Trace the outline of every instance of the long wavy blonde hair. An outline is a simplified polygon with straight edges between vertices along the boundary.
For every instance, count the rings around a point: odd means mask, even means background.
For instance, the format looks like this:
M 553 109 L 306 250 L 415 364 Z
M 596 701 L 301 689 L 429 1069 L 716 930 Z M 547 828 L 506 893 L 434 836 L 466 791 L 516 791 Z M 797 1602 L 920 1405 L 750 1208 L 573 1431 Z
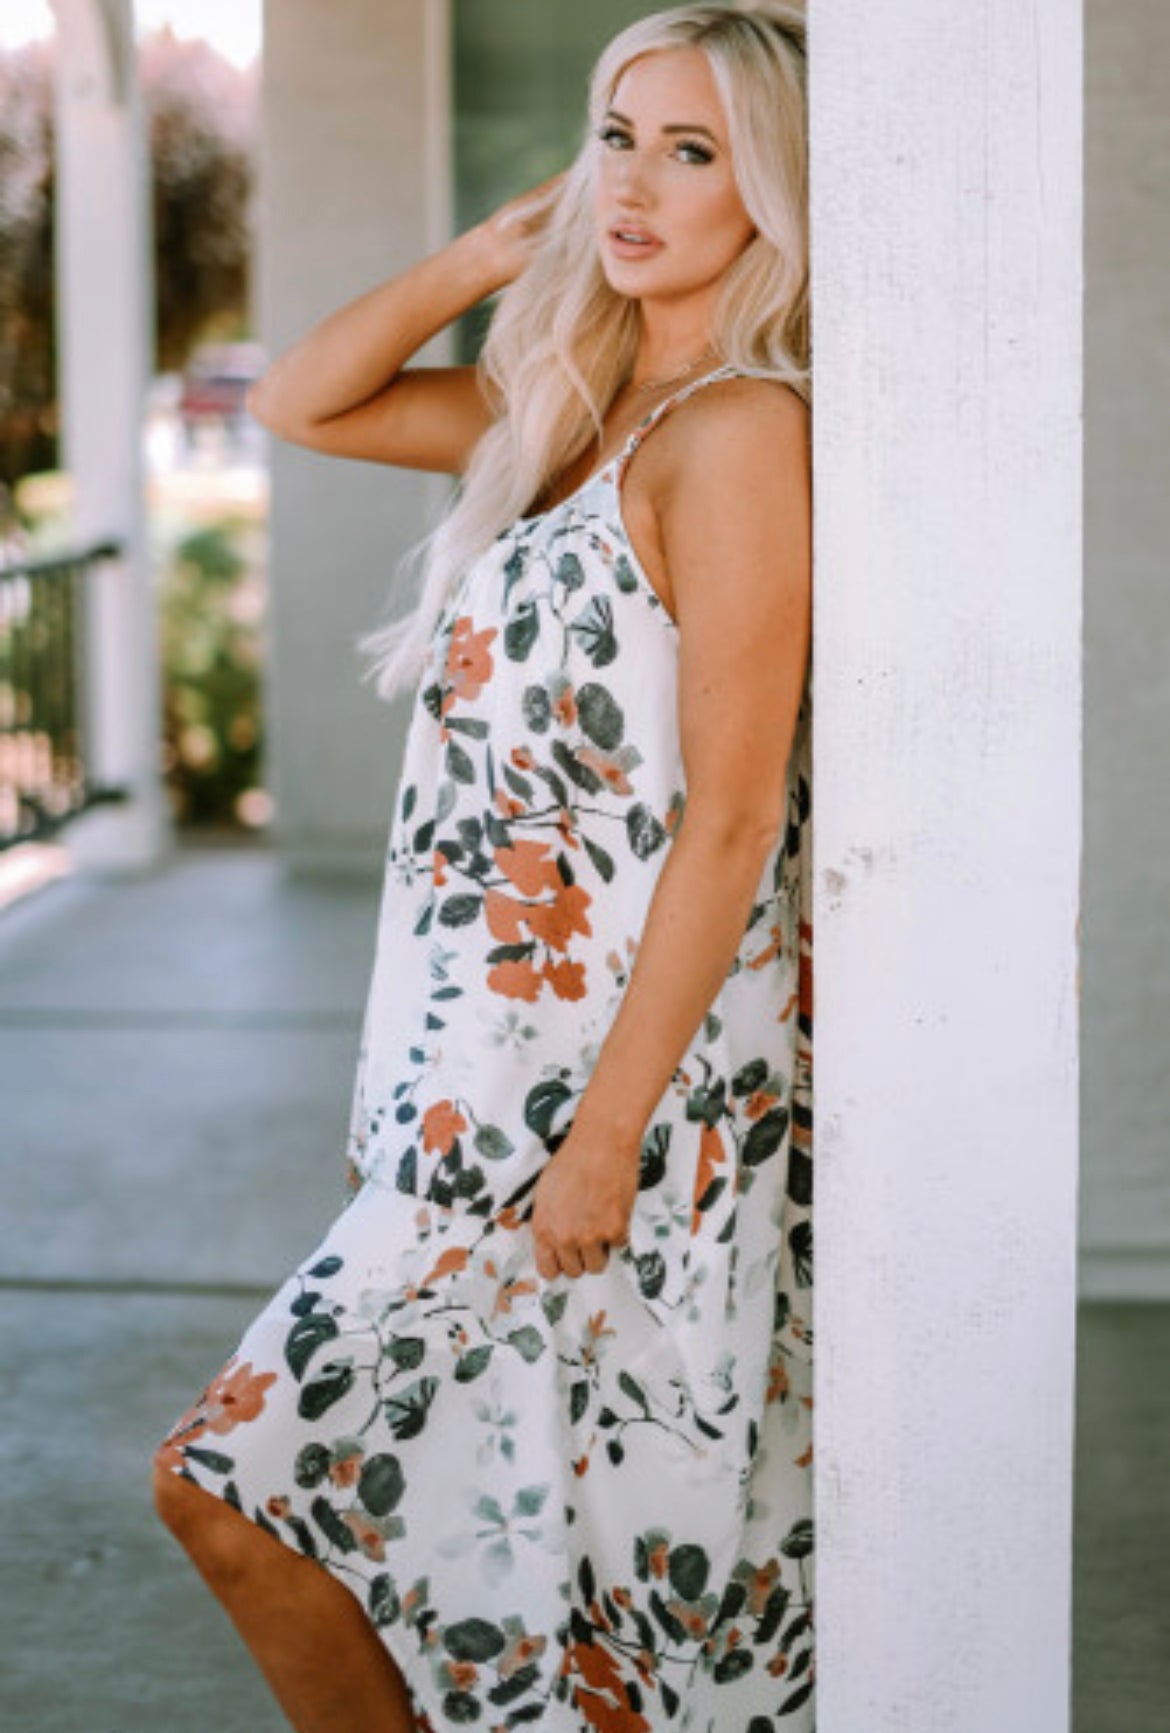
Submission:
M 601 265 L 594 230 L 595 137 L 622 71 L 634 58 L 650 52 L 696 46 L 706 55 L 724 108 L 738 190 L 757 232 L 724 274 L 712 338 L 719 359 L 748 374 L 781 380 L 810 402 L 805 25 L 803 0 L 758 0 L 753 4 L 688 4 L 657 12 L 620 32 L 601 53 L 590 79 L 588 131 L 522 273 L 501 292 L 477 365 L 486 396 L 501 405 L 495 421 L 478 442 L 444 519 L 403 561 L 421 573 L 413 608 L 357 640 L 357 649 L 373 658 L 363 677 L 387 701 L 419 678 L 436 625 L 456 579 L 603 430 L 605 412 L 632 372 L 639 340 L 639 304 L 611 288 Z

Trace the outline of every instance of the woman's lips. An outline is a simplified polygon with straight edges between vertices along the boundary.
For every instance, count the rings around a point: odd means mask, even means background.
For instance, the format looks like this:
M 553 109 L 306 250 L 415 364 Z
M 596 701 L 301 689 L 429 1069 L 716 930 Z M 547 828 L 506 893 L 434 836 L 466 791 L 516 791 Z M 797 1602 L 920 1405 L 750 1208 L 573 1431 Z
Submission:
M 617 258 L 627 260 L 642 260 L 652 256 L 662 249 L 663 243 L 657 238 L 640 229 L 635 225 L 617 225 L 607 230 L 607 239 L 610 250 Z M 646 237 L 643 239 L 631 239 L 623 238 L 626 234 Z

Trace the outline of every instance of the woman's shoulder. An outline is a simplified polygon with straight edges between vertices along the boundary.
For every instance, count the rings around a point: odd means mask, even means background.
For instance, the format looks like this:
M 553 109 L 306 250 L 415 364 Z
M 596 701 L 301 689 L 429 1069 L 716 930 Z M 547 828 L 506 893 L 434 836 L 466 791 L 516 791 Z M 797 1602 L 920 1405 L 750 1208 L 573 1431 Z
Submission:
M 810 431 L 810 406 L 793 386 L 774 378 L 733 373 L 693 392 L 662 420 L 657 456 L 652 485 L 663 504 L 681 487 L 699 487 L 705 492 L 720 485 L 729 474 L 765 475 L 787 461 L 806 462 Z
M 794 386 L 778 378 L 736 373 L 714 380 L 695 392 L 678 407 L 689 413 L 677 418 L 679 431 L 686 426 L 709 437 L 713 431 L 754 434 L 805 428 L 810 418 L 809 406 Z

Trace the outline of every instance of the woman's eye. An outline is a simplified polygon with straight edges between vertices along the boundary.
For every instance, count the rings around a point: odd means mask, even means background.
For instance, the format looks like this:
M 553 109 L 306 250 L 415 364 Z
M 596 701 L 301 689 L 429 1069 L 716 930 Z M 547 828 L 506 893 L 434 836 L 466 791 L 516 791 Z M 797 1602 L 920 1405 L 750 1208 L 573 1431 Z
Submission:
M 701 144 L 689 142 L 683 142 L 678 147 L 680 153 L 692 153 L 683 160 L 702 163 L 710 163 L 713 159 L 713 152 Z
M 619 128 L 612 126 L 600 128 L 597 135 L 600 141 L 612 147 L 621 147 L 630 142 L 629 134 Z

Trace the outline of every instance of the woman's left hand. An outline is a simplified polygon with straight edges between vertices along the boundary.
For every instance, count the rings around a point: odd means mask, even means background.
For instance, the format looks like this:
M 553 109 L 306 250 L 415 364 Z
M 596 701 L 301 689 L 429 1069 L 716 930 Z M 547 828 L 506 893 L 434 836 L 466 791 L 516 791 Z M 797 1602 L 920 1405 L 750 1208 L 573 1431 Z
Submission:
M 572 1277 L 604 1270 L 611 1249 L 627 1242 L 629 1223 L 638 1189 L 640 1146 L 619 1145 L 575 1125 L 546 1165 L 533 1192 L 532 1229 L 538 1273 L 548 1281 L 563 1273 Z

